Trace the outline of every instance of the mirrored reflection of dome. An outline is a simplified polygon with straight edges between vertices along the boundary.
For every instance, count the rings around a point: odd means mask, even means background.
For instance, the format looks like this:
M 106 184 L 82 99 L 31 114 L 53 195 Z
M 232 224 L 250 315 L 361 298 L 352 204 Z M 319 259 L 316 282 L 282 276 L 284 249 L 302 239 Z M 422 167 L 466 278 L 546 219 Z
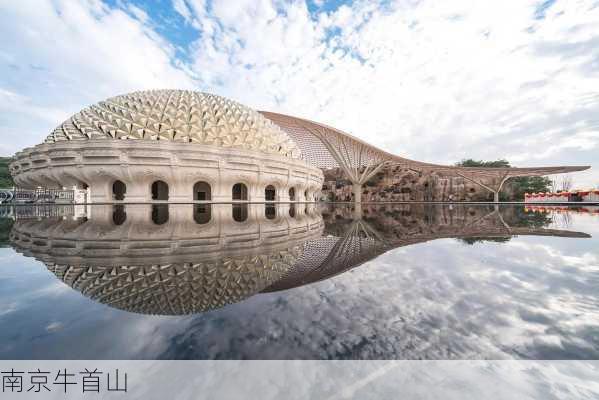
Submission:
M 259 292 L 280 278 L 283 273 L 293 265 L 297 258 L 301 248 L 297 246 L 261 255 L 229 257 L 211 261 L 149 265 L 103 266 L 70 265 L 48 264 L 48 269 L 70 286 L 96 301 L 121 309 L 138 313 L 151 314 L 181 314 L 196 313 L 210 310 L 243 300 Z
M 264 217 L 264 205 L 234 205 L 246 209 L 247 220 L 241 225 L 232 219 L 233 205 L 216 205 L 159 205 L 93 206 L 88 219 L 68 218 L 18 219 L 11 233 L 13 247 L 44 262 L 49 270 L 65 283 L 93 300 L 121 309 L 138 313 L 172 315 L 203 312 L 245 299 L 271 285 L 293 266 L 301 254 L 303 241 L 321 236 L 323 227 L 322 218 L 313 210 L 296 218 L 288 218 L 288 210 L 279 210 L 280 218 L 269 220 Z M 198 214 L 198 207 L 209 209 L 211 218 L 198 224 L 192 214 Z M 165 213 L 164 208 L 168 209 L 168 218 L 161 217 L 160 225 L 153 221 L 158 213 Z M 278 205 L 283 209 L 289 205 Z
M 92 299 L 120 309 L 147 314 L 182 314 L 202 312 L 243 300 L 257 293 L 284 290 L 328 279 L 359 266 L 392 249 L 438 239 L 455 238 L 468 245 L 483 241 L 505 242 L 518 235 L 538 235 L 583 238 L 590 236 L 580 232 L 546 228 L 553 221 L 545 215 L 517 215 L 513 208 L 501 210 L 491 207 L 434 207 L 422 205 L 368 206 L 357 212 L 350 207 L 302 206 L 283 204 L 206 204 L 172 205 L 141 205 L 92 206 L 84 218 L 75 218 L 70 215 L 39 217 L 45 213 L 32 209 L 31 215 L 17 215 L 10 236 L 12 246 L 27 255 L 39 259 L 61 280 Z

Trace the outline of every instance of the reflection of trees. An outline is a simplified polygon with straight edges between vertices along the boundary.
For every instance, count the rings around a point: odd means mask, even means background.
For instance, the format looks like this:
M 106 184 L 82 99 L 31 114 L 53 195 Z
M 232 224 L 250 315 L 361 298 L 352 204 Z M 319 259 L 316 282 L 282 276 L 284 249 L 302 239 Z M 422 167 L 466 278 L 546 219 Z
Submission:
M 8 246 L 9 242 L 9 236 L 14 222 L 12 219 L 4 218 L 0 218 L 0 247 L 4 247 Z
M 511 237 L 481 237 L 471 236 L 473 237 L 459 238 L 457 239 L 467 244 L 472 245 L 476 243 L 485 242 L 492 242 L 503 243 L 507 242 L 511 240 Z
M 558 213 L 553 215 L 553 218 L 556 223 L 557 226 L 565 228 L 570 227 L 572 223 L 572 217 L 570 213 Z
M 520 227 L 539 228 L 545 227 L 549 225 L 553 222 L 552 217 L 549 215 L 527 211 L 523 208 L 519 207 L 514 207 L 515 218 L 512 222 L 512 226 Z

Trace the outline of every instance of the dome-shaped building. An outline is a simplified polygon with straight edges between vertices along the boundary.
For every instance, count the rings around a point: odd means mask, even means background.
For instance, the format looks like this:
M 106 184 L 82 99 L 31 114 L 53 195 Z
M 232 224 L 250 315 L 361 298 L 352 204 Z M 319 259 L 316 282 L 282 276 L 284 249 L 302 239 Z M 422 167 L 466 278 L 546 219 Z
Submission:
M 136 92 L 111 98 L 89 107 L 72 116 L 55 129 L 43 143 L 17 153 L 10 167 L 16 183 L 21 188 L 54 188 L 75 187 L 88 190 L 87 202 L 96 203 L 120 201 L 131 202 L 164 201 L 178 202 L 203 201 L 312 201 L 321 187 L 323 179 L 322 171 L 301 158 L 301 152 L 295 141 L 275 124 L 256 111 L 236 102 L 215 95 L 192 91 L 176 90 L 153 90 Z

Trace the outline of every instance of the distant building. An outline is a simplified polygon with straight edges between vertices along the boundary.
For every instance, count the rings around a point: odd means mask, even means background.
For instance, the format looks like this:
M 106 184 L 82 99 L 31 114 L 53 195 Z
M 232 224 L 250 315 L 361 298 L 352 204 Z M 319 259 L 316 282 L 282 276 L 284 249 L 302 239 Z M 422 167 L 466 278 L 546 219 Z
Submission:
M 575 190 L 561 191 L 554 193 L 549 192 L 537 193 L 525 193 L 525 203 L 550 203 L 576 202 L 599 203 L 599 189 L 587 189 L 585 190 Z

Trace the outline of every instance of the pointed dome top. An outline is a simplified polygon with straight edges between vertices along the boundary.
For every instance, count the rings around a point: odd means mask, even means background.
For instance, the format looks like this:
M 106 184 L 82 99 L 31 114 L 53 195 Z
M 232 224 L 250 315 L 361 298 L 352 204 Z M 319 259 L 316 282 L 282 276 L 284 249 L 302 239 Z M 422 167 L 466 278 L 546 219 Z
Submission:
M 45 143 L 53 143 L 70 140 L 115 139 L 138 140 L 163 140 L 248 149 L 295 158 L 299 158 L 301 153 L 295 142 L 276 125 L 256 111 L 239 103 L 220 96 L 195 91 L 179 90 L 151 90 L 134 92 L 110 98 L 84 109 L 61 124 L 46 138 Z

